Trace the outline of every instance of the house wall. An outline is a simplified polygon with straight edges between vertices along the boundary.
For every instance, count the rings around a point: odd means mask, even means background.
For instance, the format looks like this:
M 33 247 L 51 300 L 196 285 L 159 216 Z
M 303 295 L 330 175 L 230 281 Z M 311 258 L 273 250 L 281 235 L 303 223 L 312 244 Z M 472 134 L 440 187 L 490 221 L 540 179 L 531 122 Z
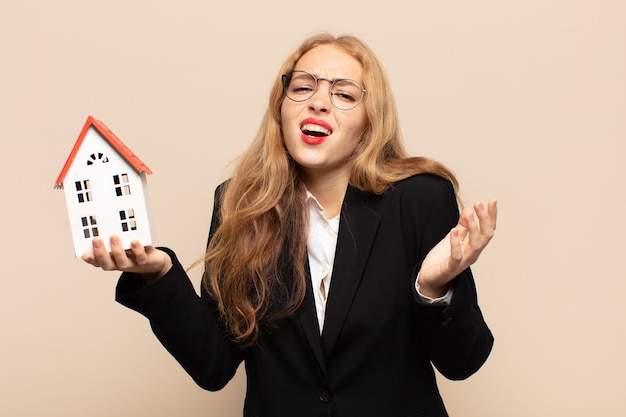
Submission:
M 233 1 L 28 1 L 0 1 L 0 176 L 2 195 L 0 206 L 0 415 L 24 417 L 241 416 L 246 379 L 240 372 L 224 390 L 212 394 L 197 388 L 155 339 L 145 318 L 113 302 L 117 276 L 91 267 L 74 258 L 63 193 L 52 186 L 88 114 L 103 120 L 155 173 L 148 178 L 158 244 L 173 247 L 186 267 L 199 258 L 206 244 L 214 187 L 228 176 L 233 162 L 249 143 L 260 122 L 271 84 L 284 57 L 305 36 L 320 29 L 358 34 L 367 41 L 382 60 L 391 78 L 409 151 L 438 158 L 456 170 L 465 202 L 498 197 L 500 212 L 497 235 L 474 269 L 481 307 L 497 339 L 492 356 L 478 374 L 463 382 L 441 381 L 441 392 L 452 416 L 475 417 L 621 416 L 625 411 L 626 291 L 624 268 L 626 145 L 626 3 L 622 0 L 489 0 L 451 1 L 365 0 L 358 2 Z M 196 267 L 189 272 L 196 287 L 201 275 Z
M 130 242 L 135 239 L 148 244 L 152 243 L 152 238 L 147 197 L 147 181 L 144 175 L 139 174 L 127 162 L 101 135 L 95 128 L 90 127 L 64 179 L 64 192 L 68 210 L 69 224 L 74 242 L 75 254 L 78 258 L 84 253 L 91 250 L 91 240 L 94 236 L 94 225 L 89 224 L 89 237 L 85 236 L 83 219 L 87 218 L 88 224 L 95 218 L 98 237 L 102 237 L 108 249 L 110 249 L 108 240 L 111 235 L 119 236 L 125 248 L 130 248 Z M 78 198 L 75 182 L 81 182 L 82 203 Z M 89 198 L 86 197 L 85 181 L 89 182 Z M 127 225 L 128 230 L 122 229 L 122 222 Z M 124 212 L 124 221 L 120 217 L 120 211 Z M 136 230 L 129 227 L 131 221 Z M 132 214 L 132 219 L 125 218 Z

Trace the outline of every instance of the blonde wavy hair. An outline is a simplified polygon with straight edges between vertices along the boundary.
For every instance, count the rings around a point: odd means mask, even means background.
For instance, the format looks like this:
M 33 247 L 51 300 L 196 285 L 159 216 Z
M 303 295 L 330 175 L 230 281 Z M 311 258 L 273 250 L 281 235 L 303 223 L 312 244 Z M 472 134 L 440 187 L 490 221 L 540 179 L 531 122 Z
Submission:
M 297 165 L 286 152 L 281 126 L 281 108 L 284 98 L 281 75 L 290 73 L 304 54 L 320 45 L 334 45 L 357 60 L 363 67 L 363 83 L 367 91 L 362 104 L 366 107 L 367 125 L 362 139 L 350 160 L 351 168 L 350 184 L 358 189 L 379 194 L 384 192 L 392 183 L 420 173 L 432 173 L 450 180 L 457 190 L 458 184 L 452 172 L 436 161 L 423 157 L 409 157 L 403 145 L 395 104 L 384 69 L 369 47 L 356 37 L 347 35 L 335 37 L 327 33 L 320 33 L 306 39 L 284 62 L 271 89 L 268 106 L 255 138 L 240 160 L 220 196 L 219 226 L 211 237 L 204 258 L 203 286 L 216 303 L 224 326 L 234 341 L 245 347 L 255 344 L 262 329 L 295 312 L 302 304 L 306 291 L 305 262 L 306 255 L 307 217 L 304 188 Z M 292 273 L 283 276 L 286 266 Z

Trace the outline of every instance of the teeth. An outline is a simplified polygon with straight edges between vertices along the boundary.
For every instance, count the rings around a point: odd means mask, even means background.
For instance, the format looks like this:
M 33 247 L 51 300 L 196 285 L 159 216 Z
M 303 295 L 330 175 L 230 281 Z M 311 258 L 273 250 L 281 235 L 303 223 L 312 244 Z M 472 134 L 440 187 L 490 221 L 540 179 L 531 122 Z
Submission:
M 301 127 L 301 131 L 320 134 L 326 136 L 330 135 L 332 132 L 325 128 L 316 124 L 306 124 Z

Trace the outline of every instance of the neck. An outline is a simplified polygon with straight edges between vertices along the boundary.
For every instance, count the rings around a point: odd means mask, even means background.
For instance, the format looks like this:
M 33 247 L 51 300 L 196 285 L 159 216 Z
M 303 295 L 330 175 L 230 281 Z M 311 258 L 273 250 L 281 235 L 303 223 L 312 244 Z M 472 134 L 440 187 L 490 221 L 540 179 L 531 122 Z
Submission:
M 315 197 L 324 209 L 325 216 L 330 219 L 339 215 L 349 181 L 349 171 L 341 173 L 331 173 L 327 174 L 318 172 L 316 173 L 306 172 L 303 178 L 306 187 Z

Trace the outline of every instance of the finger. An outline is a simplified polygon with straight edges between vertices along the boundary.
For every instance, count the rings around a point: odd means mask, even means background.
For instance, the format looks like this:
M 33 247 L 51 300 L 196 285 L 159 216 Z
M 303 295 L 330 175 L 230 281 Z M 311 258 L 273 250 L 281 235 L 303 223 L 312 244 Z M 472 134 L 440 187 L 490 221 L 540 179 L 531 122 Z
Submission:
M 468 244 L 471 248 L 476 249 L 480 249 L 482 246 L 480 233 L 480 229 L 479 225 L 474 216 L 474 212 L 470 210 L 465 216 L 465 221 L 467 225 L 468 231 L 467 238 L 468 236 Z
M 110 237 L 111 256 L 116 266 L 116 269 L 125 270 L 132 267 L 133 263 L 123 247 L 121 240 L 118 236 L 114 235 Z
M 460 215 L 458 224 L 457 224 L 456 228 L 458 231 L 461 242 L 465 239 L 469 231 L 468 224 L 468 216 L 473 218 L 473 214 L 472 209 L 467 207 L 463 209 Z
M 489 216 L 492 220 L 493 230 L 497 229 L 496 228 L 497 218 L 497 201 L 498 200 L 494 199 L 488 203 L 488 210 Z
M 148 262 L 148 255 L 145 248 L 139 241 L 133 240 L 131 243 L 131 252 L 137 265 L 146 265 Z
M 456 227 L 451 230 L 449 235 L 450 237 L 450 256 L 451 264 L 450 266 L 452 270 L 456 269 L 457 265 L 462 261 L 463 256 L 462 245 L 462 241 L 461 237 L 459 233 L 458 227 Z
M 94 259 L 98 266 L 105 270 L 111 270 L 115 269 L 115 264 L 109 253 L 106 248 L 103 241 L 99 238 L 92 239 L 92 242 Z
M 95 267 L 99 267 L 99 265 L 96 260 L 93 252 L 85 252 L 81 257 L 83 261 Z
M 484 206 L 480 201 L 474 204 L 474 208 L 479 221 L 480 235 L 485 238 L 487 242 L 493 237 L 493 232 L 495 228 L 495 218 L 492 217 L 489 212 L 489 208 Z

